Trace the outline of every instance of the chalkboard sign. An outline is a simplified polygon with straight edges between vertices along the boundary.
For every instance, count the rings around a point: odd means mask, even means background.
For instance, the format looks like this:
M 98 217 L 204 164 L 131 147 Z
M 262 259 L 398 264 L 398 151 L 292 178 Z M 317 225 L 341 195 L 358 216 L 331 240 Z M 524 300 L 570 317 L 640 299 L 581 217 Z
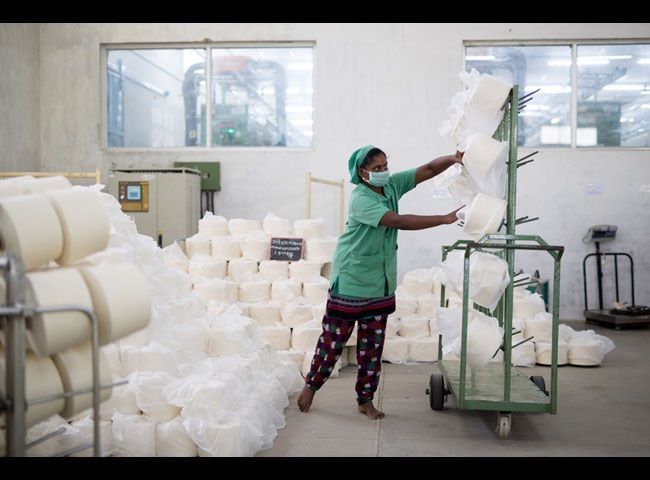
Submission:
M 271 238 L 271 245 L 270 258 L 271 260 L 290 261 L 299 261 L 303 256 L 304 239 L 300 238 L 274 237 L 276 238 Z

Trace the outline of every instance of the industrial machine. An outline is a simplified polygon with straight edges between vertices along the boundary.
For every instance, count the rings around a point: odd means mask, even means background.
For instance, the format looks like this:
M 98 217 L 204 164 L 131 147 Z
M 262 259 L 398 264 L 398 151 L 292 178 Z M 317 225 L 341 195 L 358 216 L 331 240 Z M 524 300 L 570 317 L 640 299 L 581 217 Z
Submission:
M 139 233 L 151 236 L 161 248 L 193 235 L 198 232 L 198 222 L 200 218 L 201 171 L 186 167 L 161 169 L 128 169 L 112 170 L 109 174 L 108 188 L 110 194 L 116 197 L 123 211 L 134 219 Z

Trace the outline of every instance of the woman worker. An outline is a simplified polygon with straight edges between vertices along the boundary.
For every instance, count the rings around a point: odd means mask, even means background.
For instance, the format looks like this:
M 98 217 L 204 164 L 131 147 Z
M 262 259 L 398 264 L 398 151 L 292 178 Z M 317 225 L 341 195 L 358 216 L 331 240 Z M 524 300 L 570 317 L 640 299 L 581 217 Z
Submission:
M 378 385 L 387 318 L 395 309 L 397 230 L 419 230 L 456 222 L 458 209 L 446 215 L 400 215 L 398 209 L 398 200 L 418 184 L 439 174 L 455 163 L 462 163 L 462 152 L 437 158 L 422 166 L 390 175 L 386 154 L 371 144 L 354 151 L 348 163 L 352 183 L 358 184 L 352 192 L 345 231 L 339 238 L 334 256 L 326 312 L 323 321 L 323 331 L 318 341 L 304 387 L 298 399 L 300 411 L 308 412 L 315 393 L 329 377 L 357 321 L 357 356 L 358 370 L 356 386 L 358 409 L 372 419 L 383 418 L 385 414 L 374 407 L 372 400 Z

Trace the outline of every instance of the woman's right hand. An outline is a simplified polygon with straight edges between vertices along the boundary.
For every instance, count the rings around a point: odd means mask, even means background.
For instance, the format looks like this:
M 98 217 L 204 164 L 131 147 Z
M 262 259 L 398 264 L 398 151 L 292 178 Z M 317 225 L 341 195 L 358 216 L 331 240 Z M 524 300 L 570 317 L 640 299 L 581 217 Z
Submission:
M 459 220 L 457 216 L 457 212 L 466 206 L 462 204 L 462 206 L 446 215 L 446 219 L 445 224 L 450 224 L 454 223 Z

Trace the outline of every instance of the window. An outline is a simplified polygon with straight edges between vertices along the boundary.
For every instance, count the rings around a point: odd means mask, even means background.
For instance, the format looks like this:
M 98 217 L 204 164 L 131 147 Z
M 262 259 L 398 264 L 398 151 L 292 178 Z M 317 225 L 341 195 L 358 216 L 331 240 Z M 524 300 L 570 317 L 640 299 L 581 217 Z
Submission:
M 518 85 L 522 96 L 539 89 L 519 115 L 518 132 L 518 145 L 529 147 L 650 147 L 650 84 L 650 44 L 581 44 L 560 45 L 467 45 L 465 53 L 466 70 L 474 69 Z
M 313 143 L 313 47 L 204 47 L 197 48 L 169 48 L 107 49 L 107 100 L 106 135 L 108 147 L 133 147 L 148 148 L 171 147 L 217 147 L 222 146 L 311 147 Z

